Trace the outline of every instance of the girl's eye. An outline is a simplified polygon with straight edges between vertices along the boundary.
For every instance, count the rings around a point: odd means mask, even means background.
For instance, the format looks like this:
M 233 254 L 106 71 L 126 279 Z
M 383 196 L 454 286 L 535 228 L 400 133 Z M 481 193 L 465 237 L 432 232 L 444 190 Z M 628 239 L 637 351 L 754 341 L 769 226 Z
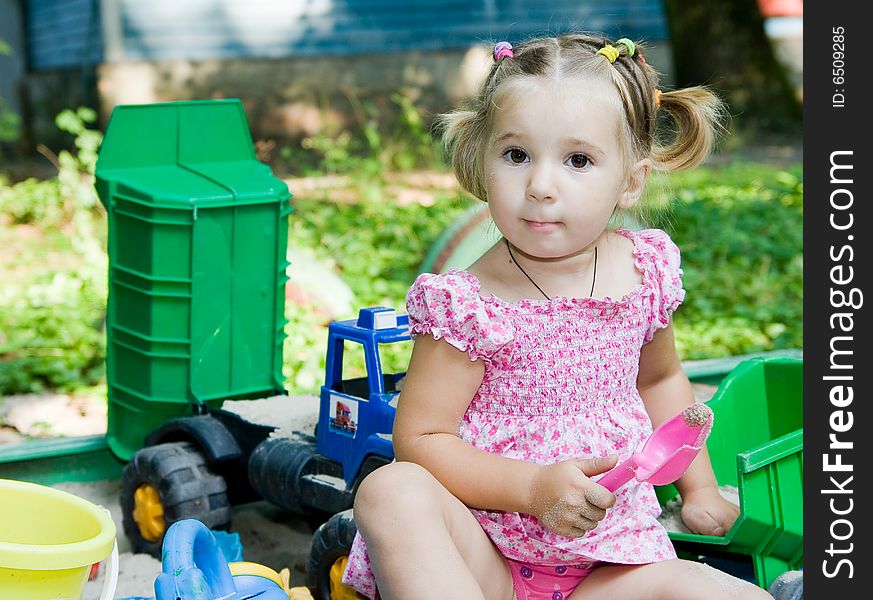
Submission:
M 511 163 L 519 164 L 524 163 L 527 159 L 527 154 L 522 150 L 518 148 L 513 148 L 505 151 L 504 157 L 508 159 Z
M 586 155 L 577 153 L 572 155 L 569 159 L 569 164 L 573 167 L 579 169 L 583 168 L 590 163 L 590 159 Z

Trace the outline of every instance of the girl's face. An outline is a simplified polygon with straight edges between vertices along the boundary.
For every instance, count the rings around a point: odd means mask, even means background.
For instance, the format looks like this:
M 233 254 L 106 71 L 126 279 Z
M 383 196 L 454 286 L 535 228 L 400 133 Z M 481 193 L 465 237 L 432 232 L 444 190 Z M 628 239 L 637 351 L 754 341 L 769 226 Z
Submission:
M 558 258 L 580 253 L 596 243 L 616 207 L 629 209 L 638 199 L 650 162 L 641 161 L 628 170 L 619 137 L 621 133 L 618 92 L 608 83 L 574 77 L 557 82 L 533 78 L 514 86 L 503 95 L 493 113 L 492 131 L 485 148 L 484 165 L 488 201 L 493 220 L 503 235 L 516 247 L 531 257 Z

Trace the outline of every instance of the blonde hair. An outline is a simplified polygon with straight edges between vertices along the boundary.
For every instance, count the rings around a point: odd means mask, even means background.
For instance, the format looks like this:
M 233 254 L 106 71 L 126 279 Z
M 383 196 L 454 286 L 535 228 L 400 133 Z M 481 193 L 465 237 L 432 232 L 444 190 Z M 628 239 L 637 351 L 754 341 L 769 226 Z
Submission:
M 513 49 L 513 56 L 502 58 L 494 63 L 478 95 L 467 100 L 460 109 L 437 116 L 437 126 L 443 131 L 443 140 L 456 176 L 462 187 L 477 198 L 487 201 L 483 165 L 483 155 L 497 98 L 508 84 L 528 78 L 544 77 L 554 79 L 573 76 L 594 77 L 613 84 L 618 92 L 624 117 L 621 125 L 624 135 L 621 143 L 629 160 L 651 159 L 655 170 L 671 172 L 692 168 L 704 160 L 712 150 L 723 125 L 724 107 L 720 99 L 703 86 L 656 93 L 660 74 L 643 59 L 639 43 L 632 56 L 628 56 L 628 47 L 601 36 L 582 34 L 569 34 L 556 37 L 533 39 Z M 656 118 L 659 112 L 667 115 L 675 126 L 665 143 L 661 132 L 663 121 Z M 609 43 L 620 52 L 613 63 L 597 52 Z

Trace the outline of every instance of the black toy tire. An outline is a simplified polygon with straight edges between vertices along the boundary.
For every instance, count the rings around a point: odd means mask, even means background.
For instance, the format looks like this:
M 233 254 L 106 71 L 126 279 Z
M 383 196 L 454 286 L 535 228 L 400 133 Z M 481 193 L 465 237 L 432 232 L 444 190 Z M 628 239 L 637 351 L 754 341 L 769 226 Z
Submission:
M 224 528 L 230 523 L 231 508 L 227 498 L 227 487 L 224 478 L 210 470 L 205 457 L 191 442 L 175 442 L 156 445 L 139 450 L 125 467 L 122 476 L 121 503 L 123 528 L 135 552 L 142 552 L 160 558 L 163 538 L 153 542 L 144 537 L 133 517 L 135 502 L 134 496 L 137 489 L 144 484 L 149 484 L 157 490 L 164 513 L 164 532 L 175 522 L 188 518 L 198 519 L 211 529 Z
M 357 531 L 353 516 L 353 510 L 349 509 L 334 515 L 319 527 L 313 535 L 311 547 L 306 566 L 307 584 L 315 600 L 331 600 L 330 591 L 330 571 L 336 561 L 344 556 L 348 556 Z
M 265 500 L 305 517 L 312 516 L 313 510 L 303 500 L 300 485 L 303 476 L 310 473 L 315 464 L 315 438 L 311 436 L 297 435 L 286 438 L 269 438 L 256 447 L 249 458 L 247 469 L 250 484 L 253 490 Z

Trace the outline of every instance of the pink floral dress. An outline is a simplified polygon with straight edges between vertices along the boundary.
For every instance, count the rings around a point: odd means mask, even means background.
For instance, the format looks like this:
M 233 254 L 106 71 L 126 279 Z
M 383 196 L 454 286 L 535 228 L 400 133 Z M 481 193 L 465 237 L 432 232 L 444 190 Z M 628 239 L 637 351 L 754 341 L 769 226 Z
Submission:
M 407 294 L 407 307 L 412 335 L 430 334 L 468 353 L 471 360 L 482 359 L 485 364 L 484 379 L 460 423 L 458 437 L 485 451 L 543 464 L 617 454 L 622 461 L 639 448 L 653 430 L 636 386 L 641 347 L 650 340 L 657 329 L 668 326 L 671 314 L 683 300 L 679 250 L 664 231 L 651 229 L 636 232 L 617 230 L 633 242 L 636 267 L 643 280 L 620 299 L 555 297 L 550 300 L 505 301 L 493 295 L 482 296 L 477 278 L 462 270 L 420 275 Z M 639 565 L 677 556 L 665 530 L 656 519 L 661 512 L 652 485 L 633 481 L 617 491 L 617 502 L 595 529 L 575 540 L 548 531 L 537 519 L 529 514 L 470 509 L 493 542 L 506 557 L 531 564 L 585 566 L 598 561 Z M 370 598 L 375 597 L 376 588 L 364 542 L 359 534 L 353 544 L 343 581 Z

